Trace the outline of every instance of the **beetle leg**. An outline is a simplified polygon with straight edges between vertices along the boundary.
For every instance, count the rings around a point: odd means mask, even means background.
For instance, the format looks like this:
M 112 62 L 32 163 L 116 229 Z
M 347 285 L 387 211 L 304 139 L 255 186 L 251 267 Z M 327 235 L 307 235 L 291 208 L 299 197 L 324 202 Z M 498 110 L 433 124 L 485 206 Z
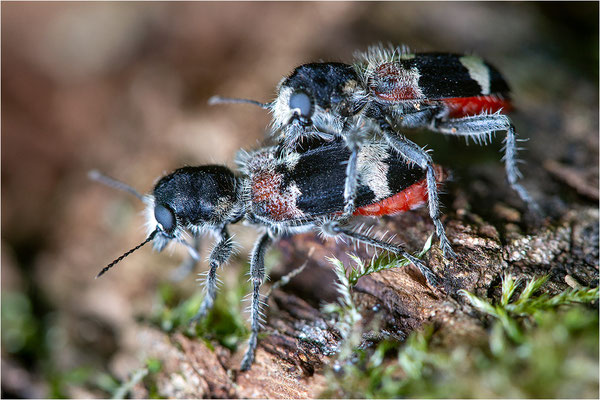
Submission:
M 177 282 L 182 280 L 186 278 L 194 269 L 198 261 L 197 255 L 200 251 L 201 239 L 199 235 L 194 235 L 192 244 L 189 244 L 190 248 L 190 253 L 188 257 L 174 270 L 169 274 L 170 279 Z M 191 252 L 195 251 L 195 254 Z
M 448 135 L 462 136 L 466 138 L 472 138 L 476 143 L 485 144 L 496 131 L 506 131 L 506 136 L 504 143 L 504 154 L 503 158 L 508 182 L 512 189 L 516 191 L 523 201 L 535 212 L 540 213 L 539 207 L 526 190 L 518 181 L 522 175 L 518 169 L 517 149 L 516 142 L 517 142 L 515 130 L 508 116 L 499 113 L 489 114 L 484 113 L 477 115 L 454 119 L 442 120 L 436 120 L 435 125 L 429 129 Z
M 204 298 L 196 314 L 190 321 L 192 323 L 196 322 L 204 318 L 213 305 L 216 296 L 217 284 L 217 279 L 216 272 L 219 266 L 226 262 L 233 252 L 233 244 L 226 228 L 224 228 L 220 233 L 220 238 L 219 240 L 212 250 L 209 259 L 209 264 L 210 268 L 207 275 L 205 283 L 206 293 Z
M 367 245 L 374 246 L 393 253 L 398 254 L 404 257 L 417 267 L 424 276 L 429 284 L 436 287 L 439 283 L 438 279 L 434 273 L 417 258 L 406 251 L 402 246 L 377 239 L 369 235 L 366 235 L 346 227 L 342 226 L 336 221 L 331 221 L 323 224 L 322 228 L 325 233 L 332 236 L 342 235 Z
M 390 130 L 384 130 L 384 136 L 389 145 L 393 148 L 409 162 L 413 162 L 427 171 L 426 176 L 427 184 L 429 213 L 435 227 L 437 235 L 440 241 L 440 246 L 445 257 L 452 258 L 456 256 L 446 235 L 444 227 L 440 219 L 439 199 L 434 169 L 432 159 L 428 153 L 416 144 L 405 137 Z
M 358 173 L 357 169 L 358 157 L 360 150 L 368 136 L 373 134 L 374 127 L 367 119 L 357 118 L 352 125 L 345 128 L 347 132 L 344 136 L 346 145 L 351 153 L 346 166 L 346 176 L 344 192 L 344 209 L 343 218 L 346 219 L 351 217 L 355 210 L 355 203 L 357 194 L 358 178 Z
M 252 301 L 250 310 L 251 334 L 248 342 L 248 346 L 241 365 L 241 371 L 245 371 L 249 370 L 254 359 L 257 342 L 258 333 L 261 326 L 260 320 L 261 316 L 260 308 L 262 303 L 259 289 L 265 278 L 264 258 L 267 248 L 273 241 L 269 232 L 265 232 L 256 242 L 252 252 L 250 270 L 251 280 L 253 284 Z

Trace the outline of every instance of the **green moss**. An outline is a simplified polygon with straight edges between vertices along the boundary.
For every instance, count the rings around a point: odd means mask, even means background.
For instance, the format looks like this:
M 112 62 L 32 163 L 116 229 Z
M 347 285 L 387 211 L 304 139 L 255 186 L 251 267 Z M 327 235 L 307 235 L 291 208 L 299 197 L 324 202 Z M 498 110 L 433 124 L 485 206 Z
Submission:
M 200 337 L 206 340 L 216 340 L 222 345 L 232 350 L 236 349 L 238 345 L 246 339 L 249 332 L 242 314 L 243 298 L 249 290 L 246 275 L 241 275 L 238 279 L 239 284 L 234 287 L 221 287 L 217 294 L 213 308 L 203 320 L 194 325 L 189 324 L 191 319 L 199 308 L 204 295 L 203 291 L 199 290 L 187 299 L 179 299 L 176 295 L 175 287 L 169 283 L 164 283 L 159 289 L 157 299 L 157 306 L 150 321 L 164 331 L 169 332 L 180 330 L 189 336 Z
M 420 332 L 414 332 L 398 350 L 399 343 L 382 342 L 372 351 L 355 351 L 353 359 L 346 357 L 337 367 L 327 372 L 329 385 L 323 397 L 391 398 L 405 397 L 438 398 L 598 398 L 598 309 L 588 305 L 598 301 L 598 288 L 570 289 L 553 297 L 545 294 L 535 296 L 536 291 L 546 282 L 547 278 L 535 279 L 527 283 L 521 293 L 516 295 L 521 283 L 505 275 L 501 298 L 496 305 L 466 292 L 462 292 L 476 308 L 494 318 L 487 341 L 482 344 L 465 343 L 452 349 L 431 347 L 432 328 L 427 328 Z
M 95 375 L 94 382 L 94 386 L 113 396 L 113 394 L 117 391 L 121 384 L 116 378 L 111 375 L 107 373 L 101 373 Z
M 362 259 L 355 255 L 349 254 L 354 264 L 348 268 L 338 259 L 334 257 L 328 259 L 333 265 L 338 281 L 335 285 L 340 296 L 337 303 L 326 304 L 322 309 L 324 313 L 332 314 L 337 314 L 338 318 L 338 328 L 343 338 L 347 338 L 360 327 L 357 325 L 362 318 L 352 299 L 351 291 L 360 278 L 378 272 L 409 265 L 410 261 L 404 258 L 390 258 L 390 254 L 384 254 L 372 259 L 370 263 L 366 264 Z M 420 258 L 430 250 L 433 235 L 430 235 L 423 248 L 417 256 Z M 349 346 L 357 345 L 360 338 L 360 332 L 353 333 L 356 340 L 350 342 L 346 342 L 342 352 L 345 352 Z
M 132 390 L 134 386 L 143 381 L 145 377 L 149 374 L 149 369 L 144 367 L 134 371 L 130 375 L 130 379 L 124 382 L 116 388 L 112 394 L 111 398 L 116 399 L 123 399 Z
M 54 363 L 50 356 L 56 347 L 57 342 L 64 343 L 66 335 L 64 331 L 58 323 L 55 313 L 47 313 L 44 319 L 37 318 L 32 300 L 25 293 L 16 291 L 7 291 L 2 293 L 1 302 L 2 350 L 8 355 L 22 361 L 25 366 L 34 364 L 35 360 L 40 360 L 35 369 L 31 368 L 33 374 L 42 376 L 48 386 L 47 397 L 52 398 L 67 398 L 70 386 L 81 386 L 90 382 L 93 372 L 92 367 L 84 366 L 68 369 L 62 369 Z
M 161 398 L 159 394 L 157 383 L 157 374 L 162 370 L 162 363 L 159 359 L 150 358 L 145 361 L 145 366 L 135 370 L 130 373 L 130 377 L 126 381 L 120 382 L 113 377 L 107 374 L 102 374 L 97 377 L 96 386 L 108 393 L 114 399 L 123 399 L 131 392 L 135 385 L 141 383 L 148 391 L 148 398 Z
M 546 276 L 530 280 L 518 296 L 515 293 L 521 282 L 508 275 L 504 275 L 502 283 L 502 291 L 500 301 L 495 305 L 466 291 L 462 290 L 460 292 L 473 306 L 482 312 L 498 319 L 506 333 L 516 342 L 520 342 L 524 340 L 521 326 L 528 322 L 527 318 L 536 318 L 543 311 L 563 305 L 578 303 L 586 304 L 596 301 L 599 295 L 599 288 L 589 288 L 569 289 L 554 296 L 550 296 L 544 293 L 538 296 L 533 296 L 549 278 Z M 525 319 L 519 324 L 518 318 Z
M 404 258 L 390 258 L 390 254 L 384 254 L 372 260 L 369 264 L 365 264 L 360 258 L 354 255 L 350 255 L 350 256 L 355 264 L 347 271 L 348 275 L 348 282 L 350 286 L 354 286 L 361 277 L 369 275 L 373 273 L 406 266 L 412 262 Z M 427 253 L 431 247 L 433 235 L 430 235 L 423 248 L 417 256 L 418 258 L 422 258 Z M 338 278 L 341 276 L 338 272 Z

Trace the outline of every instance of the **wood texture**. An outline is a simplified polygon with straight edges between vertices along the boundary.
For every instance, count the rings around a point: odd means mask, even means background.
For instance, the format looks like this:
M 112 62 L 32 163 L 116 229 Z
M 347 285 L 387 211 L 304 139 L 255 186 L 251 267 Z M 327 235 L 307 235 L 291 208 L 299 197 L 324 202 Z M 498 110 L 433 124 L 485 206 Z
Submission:
M 378 272 L 360 279 L 353 291 L 353 299 L 361 311 L 364 328 L 363 345 L 367 346 L 377 341 L 380 332 L 369 331 L 368 326 L 375 317 L 381 320 L 381 331 L 402 341 L 413 331 L 431 324 L 435 329 L 433 340 L 439 345 L 450 348 L 461 342 L 487 340 L 485 319 L 465 302 L 457 290 L 464 289 L 483 297 L 498 298 L 502 274 L 506 272 L 525 279 L 547 274 L 552 276 L 544 289 L 551 293 L 562 291 L 575 282 L 584 285 L 597 285 L 598 263 L 598 210 L 591 208 L 580 208 L 570 211 L 558 220 L 542 222 L 536 233 L 527 235 L 512 232 L 503 244 L 497 228 L 464 209 L 456 211 L 461 218 L 446 220 L 448 233 L 458 254 L 457 260 L 444 261 L 438 248 L 434 246 L 428 256 L 430 267 L 441 277 L 442 284 L 435 288 L 429 286 L 413 266 Z M 280 241 L 281 263 L 287 267 L 279 271 L 285 273 L 308 260 L 306 269 L 281 290 L 274 291 L 269 301 L 267 324 L 259 342 L 255 363 L 249 372 L 239 373 L 239 365 L 245 347 L 233 354 L 216 343 L 211 342 L 212 351 L 202 340 L 189 338 L 179 333 L 171 335 L 143 326 L 139 327 L 140 346 L 150 356 L 164 361 L 163 369 L 158 376 L 159 393 L 166 397 L 223 398 L 315 398 L 324 390 L 327 383 L 323 373 L 332 363 L 341 339 L 334 317 L 322 313 L 319 306 L 326 298 L 330 301 L 336 298 L 332 266 L 324 257 L 333 255 L 346 260 L 349 248 L 330 240 L 323 242 L 310 233 Z M 425 212 L 418 211 L 379 222 L 379 229 L 399 232 L 399 238 L 415 249 L 425 240 L 432 228 Z

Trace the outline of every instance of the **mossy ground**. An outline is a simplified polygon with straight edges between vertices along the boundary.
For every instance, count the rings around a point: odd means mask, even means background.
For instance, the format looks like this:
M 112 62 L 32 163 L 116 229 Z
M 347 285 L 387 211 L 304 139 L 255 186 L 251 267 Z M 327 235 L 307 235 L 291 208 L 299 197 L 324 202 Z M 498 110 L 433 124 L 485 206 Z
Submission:
M 553 296 L 536 293 L 546 281 L 546 277 L 532 280 L 524 285 L 508 276 L 504 276 L 500 301 L 494 303 L 463 292 L 469 303 L 481 312 L 483 319 L 492 318 L 487 329 L 488 337 L 477 343 L 466 343 L 454 348 L 445 348 L 433 345 L 435 333 L 433 326 L 414 333 L 403 343 L 383 341 L 373 349 L 357 350 L 349 357 L 342 352 L 337 368 L 328 371 L 329 387 L 321 396 L 341 398 L 392 398 L 405 397 L 428 398 L 598 398 L 598 289 L 581 288 L 566 291 Z M 337 310 L 344 319 L 344 313 L 355 314 L 355 309 L 345 300 Z M 343 277 L 339 287 L 345 286 Z

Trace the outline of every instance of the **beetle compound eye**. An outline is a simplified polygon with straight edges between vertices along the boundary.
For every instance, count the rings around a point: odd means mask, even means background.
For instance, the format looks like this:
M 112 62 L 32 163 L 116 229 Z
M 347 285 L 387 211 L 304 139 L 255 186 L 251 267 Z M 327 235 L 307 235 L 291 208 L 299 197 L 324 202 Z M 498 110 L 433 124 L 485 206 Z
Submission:
M 299 114 L 299 116 L 307 118 L 311 116 L 313 107 L 311 98 L 305 92 L 301 91 L 296 91 L 291 94 L 289 101 L 290 110 L 291 109 Z
M 171 234 L 174 230 L 176 225 L 176 219 L 174 213 L 168 208 L 162 205 L 157 205 L 154 209 L 154 215 L 156 220 L 161 226 L 164 231 Z

